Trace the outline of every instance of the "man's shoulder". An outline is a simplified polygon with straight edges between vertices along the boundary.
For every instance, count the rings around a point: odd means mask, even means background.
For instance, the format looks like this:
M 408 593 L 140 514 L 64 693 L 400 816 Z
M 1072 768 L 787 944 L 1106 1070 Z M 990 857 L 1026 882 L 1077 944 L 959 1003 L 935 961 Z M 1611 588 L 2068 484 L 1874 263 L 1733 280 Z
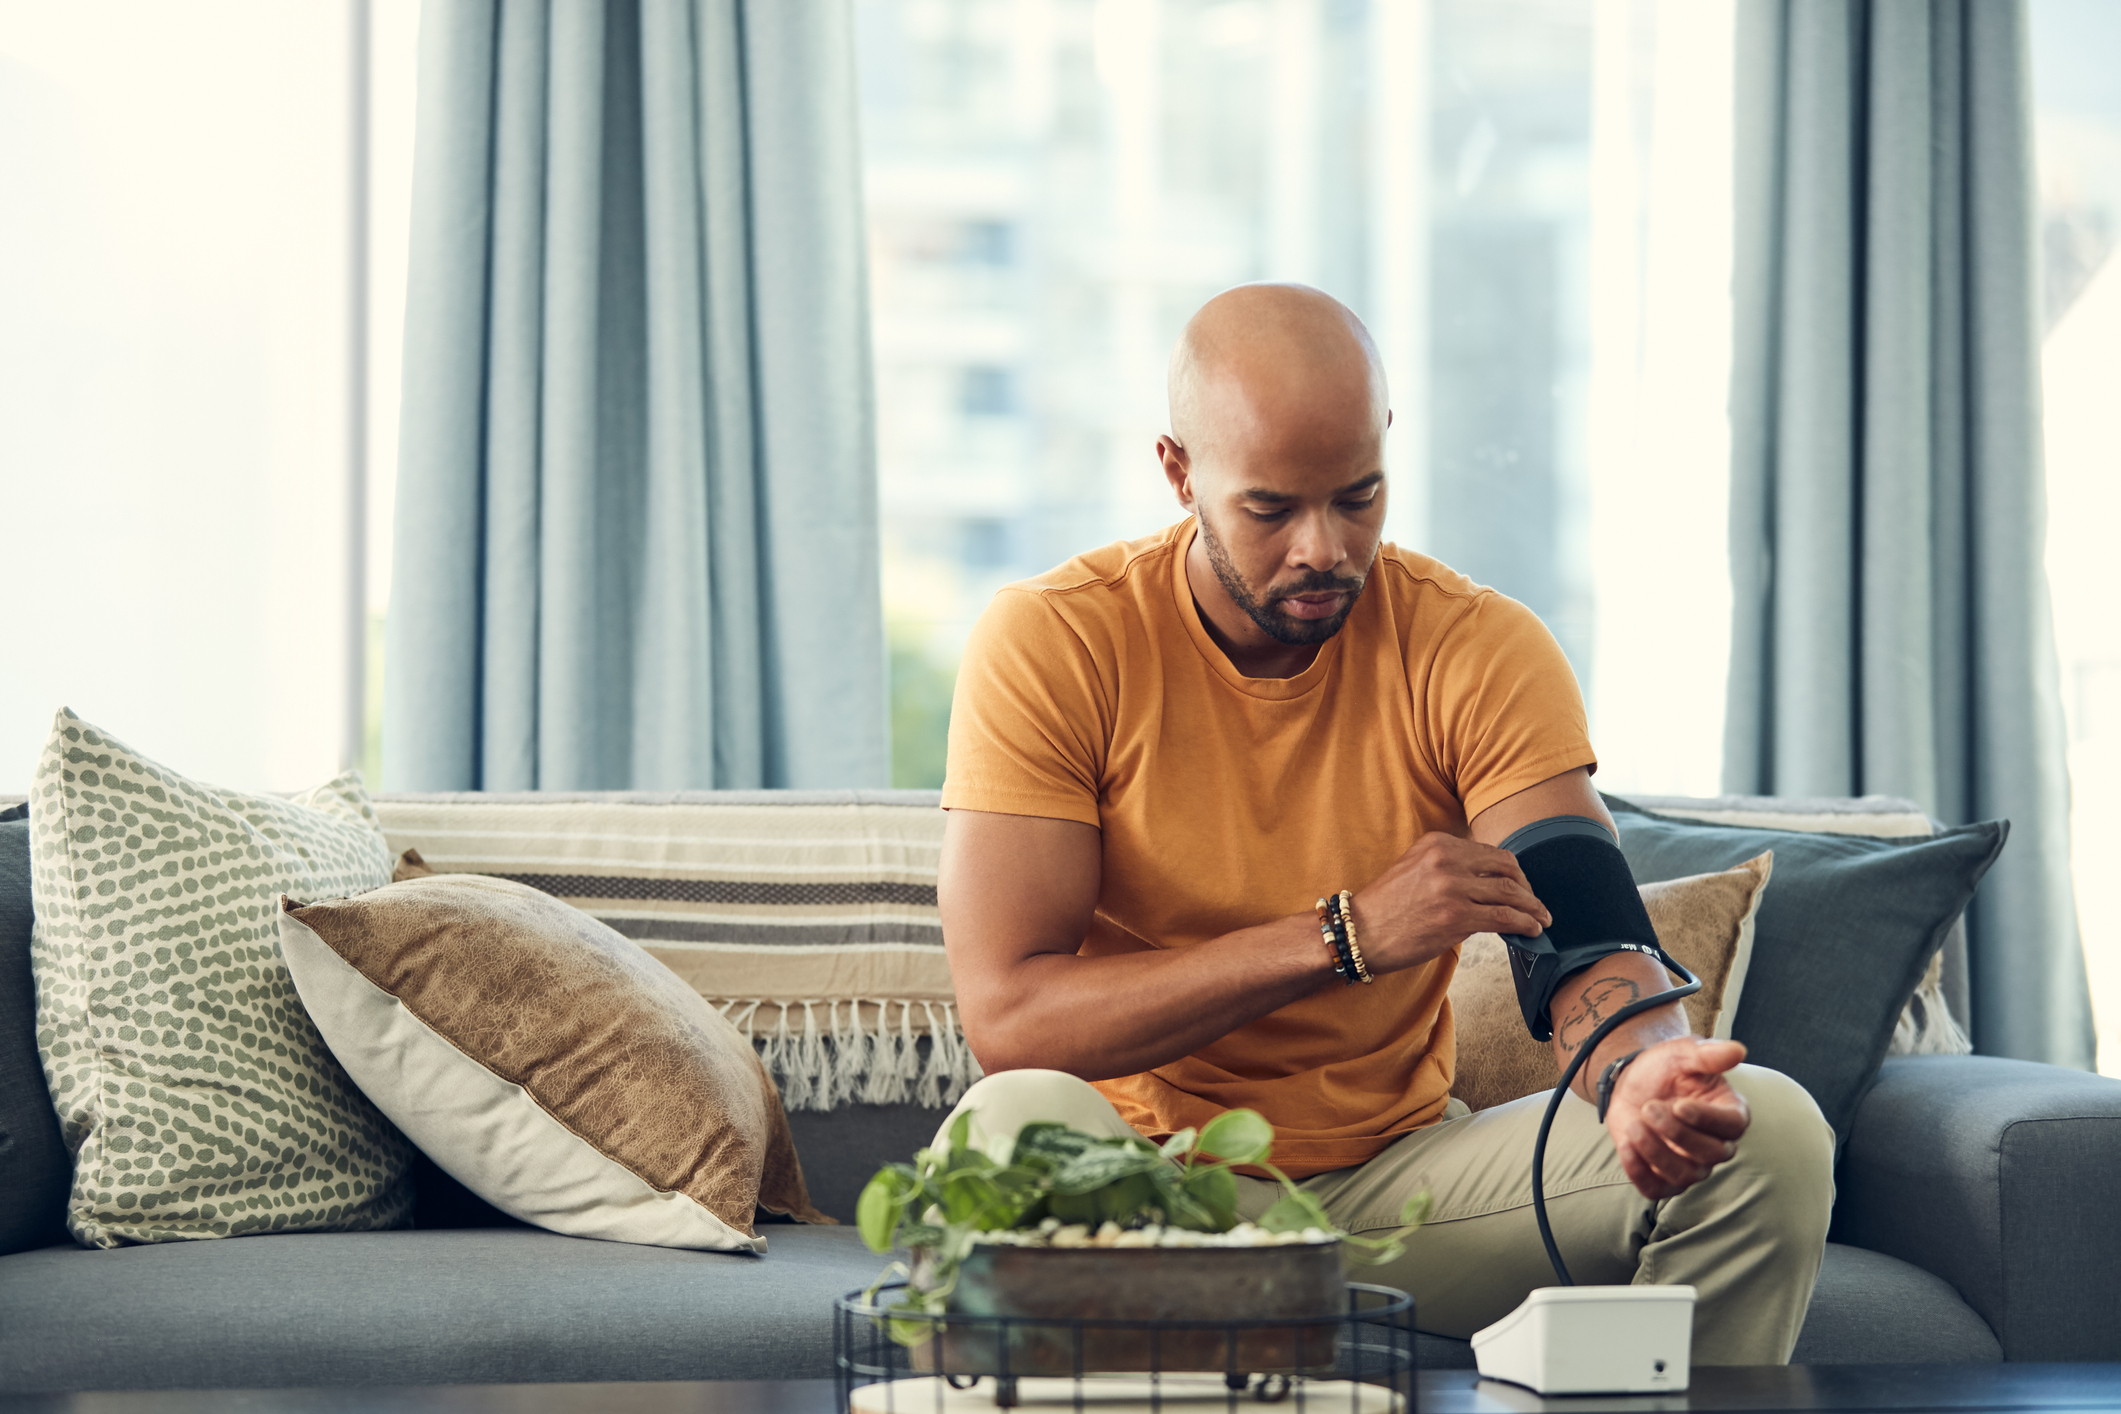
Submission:
M 1551 633 L 1532 609 L 1497 589 L 1481 583 L 1430 556 L 1389 544 L 1382 547 L 1372 577 L 1391 604 L 1391 618 L 1409 664 L 1482 663 L 1521 652 L 1528 646 L 1551 641 Z
M 1399 598 L 1431 600 L 1442 606 L 1465 608 L 1486 599 L 1503 597 L 1496 590 L 1481 584 L 1434 558 L 1388 542 L 1381 545 L 1374 574 L 1388 593 Z
M 1085 552 L 1042 574 L 1003 587 L 982 616 L 1013 633 L 1069 633 L 1089 644 L 1109 644 L 1132 636 L 1142 622 L 1166 611 L 1171 598 L 1172 561 L 1185 521 L 1149 537 L 1115 543 Z
M 1111 544 L 1083 553 L 1042 574 L 1007 586 L 1007 590 L 1047 597 L 1052 600 L 1077 597 L 1094 603 L 1101 595 L 1150 593 L 1161 569 L 1167 571 L 1185 521 L 1149 536 Z
M 1536 616 L 1524 605 L 1433 558 L 1389 543 L 1381 546 L 1372 579 L 1391 602 L 1393 618 L 1403 636 L 1405 649 L 1417 658 L 1441 650 L 1453 642 L 1469 647 L 1465 640 L 1509 636 L 1525 621 L 1537 624 Z

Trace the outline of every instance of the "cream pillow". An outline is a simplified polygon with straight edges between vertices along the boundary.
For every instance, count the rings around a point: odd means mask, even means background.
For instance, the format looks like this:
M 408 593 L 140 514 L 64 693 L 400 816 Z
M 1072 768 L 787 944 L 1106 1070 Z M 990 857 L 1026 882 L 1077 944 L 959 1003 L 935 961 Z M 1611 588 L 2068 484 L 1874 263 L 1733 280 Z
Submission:
M 1640 886 L 1640 893 L 1662 946 L 1701 980 L 1702 990 L 1682 1003 L 1696 1035 L 1729 1038 L 1750 957 L 1755 916 L 1771 871 L 1772 853 L 1765 853 L 1730 870 Z M 1449 993 L 1457 1048 L 1453 1094 L 1476 1111 L 1552 1088 L 1558 1075 L 1550 1046 L 1533 1039 L 1525 1028 L 1503 942 L 1496 934 L 1481 933 L 1466 940 Z
M 748 1040 L 670 970 L 603 923 L 529 886 L 483 875 L 410 876 L 354 898 L 308 905 L 282 900 L 281 945 L 309 1011 L 356 1083 L 435 1162 L 496 1207 L 537 1225 L 572 1235 L 683 1248 L 765 1251 L 752 1223 L 758 1207 L 811 1222 L 832 1222 L 811 1207 L 779 1097 Z
M 410 1149 L 346 1077 L 310 1021 L 279 953 L 275 898 L 285 891 L 318 898 L 364 891 L 387 881 L 393 865 L 356 772 L 348 772 L 295 801 L 218 789 L 179 776 L 62 710 L 38 766 L 30 800 L 39 1046 L 75 1169 L 67 1216 L 71 1234 L 92 1247 L 276 1231 L 358 1230 L 403 1226 L 411 1214 Z

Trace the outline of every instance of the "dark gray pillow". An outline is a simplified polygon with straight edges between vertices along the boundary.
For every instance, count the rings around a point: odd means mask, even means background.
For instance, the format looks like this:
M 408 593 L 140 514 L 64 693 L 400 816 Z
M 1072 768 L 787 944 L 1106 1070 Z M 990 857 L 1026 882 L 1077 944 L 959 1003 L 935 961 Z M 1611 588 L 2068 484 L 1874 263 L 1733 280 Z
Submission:
M 0 817 L 0 1255 L 67 1241 L 64 1218 L 71 1180 L 71 1160 L 63 1142 L 36 1045 L 35 998 L 30 959 L 32 912 L 28 823 L 20 807 L 12 807 Z
M 1925 837 L 1889 839 L 1705 823 L 1654 814 L 1615 797 L 1605 797 L 1619 828 L 1622 849 L 1639 884 L 1722 870 L 1772 849 L 1773 872 L 1757 914 L 1753 947 L 1731 1035 L 1748 1046 L 1748 1061 L 1782 1071 L 1806 1087 L 1842 1142 L 1858 1103 L 1874 1082 L 1900 1012 L 2007 838 L 2008 821 L 1980 822 Z

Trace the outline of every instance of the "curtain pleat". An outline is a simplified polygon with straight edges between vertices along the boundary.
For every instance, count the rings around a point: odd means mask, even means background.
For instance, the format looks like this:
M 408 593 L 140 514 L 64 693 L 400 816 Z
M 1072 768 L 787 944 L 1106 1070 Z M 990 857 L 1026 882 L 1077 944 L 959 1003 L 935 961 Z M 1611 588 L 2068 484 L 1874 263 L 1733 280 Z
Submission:
M 1732 497 L 1733 648 L 1725 757 L 1726 788 L 1742 793 L 1907 795 L 1946 821 L 2009 817 L 2012 839 L 1969 912 L 1974 1041 L 1982 1051 L 2088 1067 L 2094 1042 L 2069 873 L 2067 769 L 2045 574 L 2029 71 L 2022 0 L 1740 0 Z
M 843 0 L 787 4 L 701 0 L 428 0 L 423 24 L 397 536 L 386 667 L 385 776 L 392 788 L 482 790 L 880 785 L 889 780 L 864 252 L 849 13 Z

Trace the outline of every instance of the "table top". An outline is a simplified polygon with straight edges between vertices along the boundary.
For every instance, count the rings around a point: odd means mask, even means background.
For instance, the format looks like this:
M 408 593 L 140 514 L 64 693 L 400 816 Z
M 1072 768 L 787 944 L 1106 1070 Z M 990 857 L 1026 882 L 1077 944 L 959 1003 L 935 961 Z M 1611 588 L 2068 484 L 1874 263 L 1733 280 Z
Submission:
M 1472 1370 L 1422 1371 L 1417 1398 L 1421 1414 L 1523 1414 L 1551 1409 L 1590 1414 L 1707 1410 L 1733 1414 L 1767 1414 L 1771 1411 L 1877 1411 L 1891 1413 L 2121 1409 L 2121 1363 L 1924 1366 L 1710 1367 L 1693 1370 L 1692 1386 L 1684 1395 L 1542 1398 L 1517 1387 L 1480 1379 Z M 656 1414 L 836 1414 L 833 1382 L 821 1381 L 415 1386 L 229 1391 L 152 1391 L 0 1396 L 0 1414 L 204 1414 L 241 1410 L 248 1414 Z

